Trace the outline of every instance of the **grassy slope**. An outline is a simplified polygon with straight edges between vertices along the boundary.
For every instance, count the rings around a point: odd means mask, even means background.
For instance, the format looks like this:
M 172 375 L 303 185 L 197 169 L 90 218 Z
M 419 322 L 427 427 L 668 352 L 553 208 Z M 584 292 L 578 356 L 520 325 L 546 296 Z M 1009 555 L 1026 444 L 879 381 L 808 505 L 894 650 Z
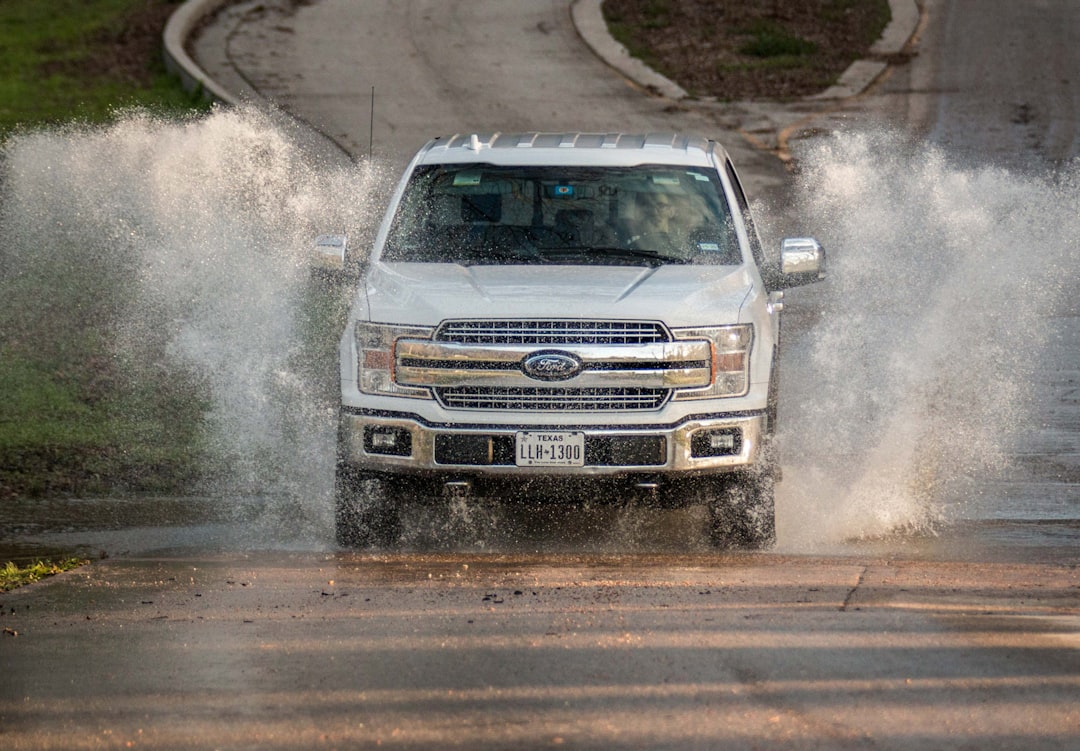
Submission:
M 118 306 L 122 304 L 123 280 L 66 269 L 39 268 L 5 277 L 0 267 L 0 459 L 0 496 L 113 492 L 124 489 L 173 490 L 191 479 L 197 463 L 203 402 L 189 377 L 164 381 L 144 369 L 116 360 L 111 345 Z M 106 122 L 118 107 L 137 106 L 164 113 L 203 108 L 165 72 L 161 57 L 161 30 L 176 3 L 163 0 L 1 0 L 0 5 L 0 139 L 11 132 L 77 120 L 88 123 Z M 0 236 L 0 257 L 15 252 L 6 233 Z M 64 304 L 41 304 L 44 295 Z
M 178 3 L 164 0 L 3 0 L 0 4 L 0 135 L 17 127 L 82 120 L 95 123 L 107 119 L 117 106 L 139 105 L 162 110 L 187 109 L 195 104 L 175 79 L 166 74 L 161 56 L 160 35 L 166 18 Z

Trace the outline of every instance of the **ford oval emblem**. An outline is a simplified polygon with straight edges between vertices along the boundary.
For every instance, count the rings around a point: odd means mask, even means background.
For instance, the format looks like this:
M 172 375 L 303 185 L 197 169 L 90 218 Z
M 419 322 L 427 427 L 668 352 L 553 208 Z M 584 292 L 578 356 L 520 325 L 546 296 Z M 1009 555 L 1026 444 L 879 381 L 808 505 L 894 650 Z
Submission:
M 565 352 L 553 351 L 534 352 L 522 361 L 522 369 L 525 374 L 534 379 L 544 381 L 557 381 L 566 380 L 574 377 L 582 370 L 583 364 L 576 356 Z

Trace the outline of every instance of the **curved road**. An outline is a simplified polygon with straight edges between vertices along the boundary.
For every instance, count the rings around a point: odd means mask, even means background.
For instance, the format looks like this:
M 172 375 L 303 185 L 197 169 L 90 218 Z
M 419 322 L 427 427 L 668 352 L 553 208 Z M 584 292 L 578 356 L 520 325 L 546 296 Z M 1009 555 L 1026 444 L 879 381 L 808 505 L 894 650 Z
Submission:
M 389 0 L 359 3 L 337 0 L 298 5 L 290 0 L 241 3 L 233 7 L 217 28 L 197 39 L 194 56 L 213 76 L 242 97 L 253 95 L 269 100 L 327 134 L 355 156 L 365 156 L 373 134 L 375 156 L 401 163 L 432 136 L 467 130 L 605 130 L 647 131 L 681 129 L 715 133 L 719 116 L 647 94 L 598 59 L 576 33 L 567 0 L 509 3 L 497 0 L 393 2 Z M 732 137 L 724 141 L 756 181 L 757 190 L 786 183 L 781 164 Z M 376 92 L 374 130 L 369 129 L 372 86 Z
M 1071 749 L 1080 737 L 1080 588 L 1074 527 L 1056 547 L 987 537 L 994 528 L 976 526 L 935 541 L 883 540 L 821 556 L 685 554 L 504 553 L 371 556 L 326 552 L 228 554 L 205 550 L 174 557 L 108 559 L 38 586 L 0 596 L 0 746 L 6 748 L 500 748 Z M 366 154 L 370 88 L 376 86 L 375 156 L 397 162 L 434 132 L 470 129 L 690 129 L 714 133 L 749 114 L 674 103 L 642 93 L 593 57 L 573 31 L 565 0 L 525 3 L 431 0 L 410 3 L 266 0 L 238 5 L 205 33 L 195 51 L 226 85 L 252 86 L 358 155 Z M 929 1 L 917 55 L 861 99 L 770 113 L 775 122 L 795 122 L 811 110 L 828 109 L 818 124 L 888 122 L 973 155 L 1059 163 L 1076 153 L 1074 105 L 1080 85 L 1068 40 L 1080 16 L 1071 2 Z M 759 194 L 784 197 L 789 178 L 778 162 L 729 133 L 725 139 Z M 797 352 L 818 297 L 796 300 L 788 336 Z M 1047 383 L 1051 409 L 1076 415 L 1059 382 Z M 1056 458 L 1060 463 L 1076 452 L 1075 422 Z M 784 376 L 800 395 L 799 369 Z

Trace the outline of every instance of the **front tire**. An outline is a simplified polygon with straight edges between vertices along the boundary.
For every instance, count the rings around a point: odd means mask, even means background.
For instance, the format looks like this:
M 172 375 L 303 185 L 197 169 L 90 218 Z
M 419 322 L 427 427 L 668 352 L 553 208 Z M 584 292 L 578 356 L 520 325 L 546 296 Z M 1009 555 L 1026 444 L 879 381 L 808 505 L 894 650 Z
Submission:
M 718 482 L 708 506 L 709 538 L 716 547 L 758 549 L 771 547 L 776 540 L 774 495 L 775 479 L 771 472 L 747 472 L 734 474 L 730 477 Z
M 385 478 L 371 473 L 364 472 L 345 464 L 338 464 L 335 481 L 335 515 L 337 543 L 342 547 L 365 548 L 388 548 L 397 543 L 401 536 L 400 508 L 404 500 L 401 491 Z

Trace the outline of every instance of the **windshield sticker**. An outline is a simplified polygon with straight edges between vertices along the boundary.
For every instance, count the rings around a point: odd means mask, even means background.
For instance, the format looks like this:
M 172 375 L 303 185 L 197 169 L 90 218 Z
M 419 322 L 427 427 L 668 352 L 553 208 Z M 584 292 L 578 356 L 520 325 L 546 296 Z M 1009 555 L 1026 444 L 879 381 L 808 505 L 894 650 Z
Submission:
M 695 179 L 699 181 L 705 182 L 709 182 L 709 176 L 696 172 L 691 172 L 687 173 Z
M 698 245 L 699 250 L 705 252 L 719 252 L 721 249 L 719 244 L 714 242 L 699 242 Z
M 482 177 L 480 172 L 460 172 L 454 175 L 453 187 L 472 186 L 476 186 L 480 185 Z
M 554 188 L 554 196 L 568 198 L 574 196 L 574 187 L 571 185 L 556 185 Z
M 652 175 L 652 182 L 657 185 L 676 186 L 680 184 L 679 177 L 672 175 Z

